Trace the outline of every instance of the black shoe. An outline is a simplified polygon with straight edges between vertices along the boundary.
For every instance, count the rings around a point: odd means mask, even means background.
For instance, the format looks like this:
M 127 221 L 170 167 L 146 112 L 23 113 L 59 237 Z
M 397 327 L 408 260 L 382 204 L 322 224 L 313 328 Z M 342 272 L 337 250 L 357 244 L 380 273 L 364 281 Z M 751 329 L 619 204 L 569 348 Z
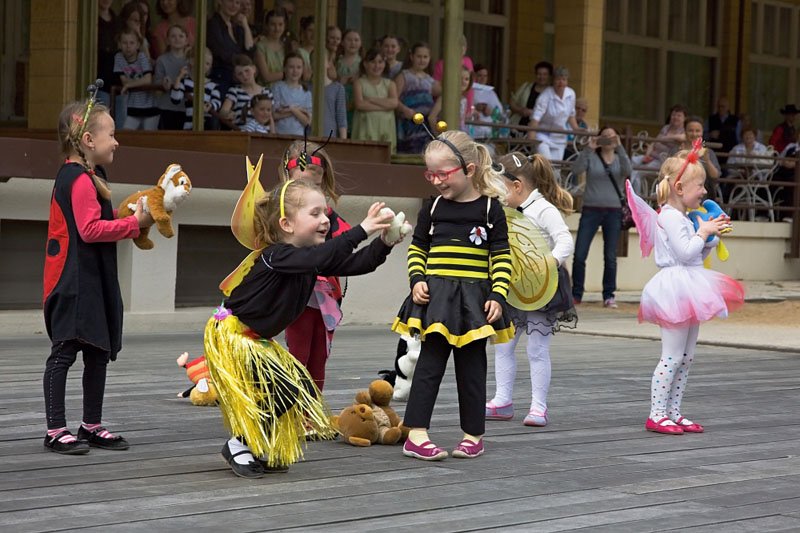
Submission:
M 285 473 L 289 471 L 289 464 L 283 464 L 271 466 L 268 465 L 267 461 L 262 459 L 257 459 L 263 469 L 264 473 L 268 474 L 275 473 Z
M 95 447 L 104 449 L 117 451 L 126 450 L 130 447 L 129 443 L 122 436 L 116 435 L 110 438 L 100 436 L 97 434 L 103 431 L 107 431 L 105 427 L 100 427 L 93 431 L 86 430 L 82 425 L 79 429 L 77 436 L 79 440 L 86 441 L 90 447 Z
M 68 443 L 65 443 L 57 440 L 66 434 L 72 434 L 67 430 L 65 430 L 53 437 L 46 435 L 44 439 L 44 447 L 47 449 L 56 453 L 68 455 L 76 455 L 85 454 L 90 451 L 89 445 L 79 439 Z
M 221 450 L 221 454 L 236 475 L 243 478 L 256 479 L 263 477 L 265 473 L 260 462 L 254 460 L 246 464 L 240 464 L 235 461 L 234 457 L 244 454 L 251 454 L 250 450 L 243 450 L 234 454 L 231 451 L 227 441 Z

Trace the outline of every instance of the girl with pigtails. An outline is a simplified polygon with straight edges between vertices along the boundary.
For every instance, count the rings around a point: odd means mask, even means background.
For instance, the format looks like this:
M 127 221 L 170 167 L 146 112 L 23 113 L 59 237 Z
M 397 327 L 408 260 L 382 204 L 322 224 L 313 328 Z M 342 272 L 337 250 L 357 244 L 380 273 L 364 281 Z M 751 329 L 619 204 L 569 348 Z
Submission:
M 117 147 L 114 120 L 103 105 L 95 103 L 97 90 L 103 86 L 101 79 L 89 88 L 91 95 L 87 101 L 69 103 L 60 113 L 58 124 L 59 143 L 65 160 L 56 177 L 51 198 L 45 261 L 43 307 L 47 332 L 52 342 L 51 353 L 46 362 L 43 382 L 47 427 L 44 448 L 60 454 L 86 454 L 91 447 L 124 451 L 129 445 L 126 439 L 105 429 L 101 421 L 108 362 L 116 359 L 121 348 L 123 307 L 117 271 L 116 241 L 139 237 L 140 229 L 154 224 L 152 218 L 144 212 L 140 199 L 132 216 L 116 219 L 104 166 L 111 164 Z M 83 353 L 83 419 L 76 436 L 68 430 L 65 409 L 67 373 L 77 358 L 78 351 Z

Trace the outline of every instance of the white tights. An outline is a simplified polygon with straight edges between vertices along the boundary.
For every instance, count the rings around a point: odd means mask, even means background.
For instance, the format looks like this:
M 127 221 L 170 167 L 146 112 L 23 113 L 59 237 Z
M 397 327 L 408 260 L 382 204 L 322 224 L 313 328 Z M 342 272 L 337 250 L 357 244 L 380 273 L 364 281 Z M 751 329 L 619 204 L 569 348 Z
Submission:
M 529 360 L 532 389 L 532 400 L 530 410 L 543 415 L 547 407 L 546 402 L 551 376 L 551 365 L 549 349 L 552 335 L 543 335 L 537 331 L 533 331 L 528 337 L 526 352 Z M 513 391 L 516 369 L 516 363 L 515 348 L 520 338 L 525 332 L 525 327 L 517 328 L 515 337 L 510 342 L 495 345 L 495 359 L 496 393 L 492 401 L 495 406 L 504 406 L 512 403 Z
M 651 384 L 651 419 L 658 421 L 666 416 L 675 421 L 681 416 L 680 409 L 681 401 L 687 385 L 689 371 L 693 361 L 699 330 L 699 325 L 673 329 L 661 328 L 662 346 L 662 353 L 660 361 L 654 371 Z

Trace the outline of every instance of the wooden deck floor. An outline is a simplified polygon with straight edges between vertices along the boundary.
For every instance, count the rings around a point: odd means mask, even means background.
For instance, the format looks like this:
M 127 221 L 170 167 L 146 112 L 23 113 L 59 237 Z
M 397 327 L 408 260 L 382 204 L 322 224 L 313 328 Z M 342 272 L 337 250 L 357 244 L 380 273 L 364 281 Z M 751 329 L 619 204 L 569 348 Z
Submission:
M 174 395 L 189 383 L 173 361 L 182 350 L 200 352 L 200 336 L 199 335 L 128 336 L 120 360 L 111 365 L 104 420 L 111 429 L 124 433 L 133 446 L 128 452 L 93 451 L 86 456 L 66 457 L 44 451 L 41 373 L 48 342 L 43 336 L 0 339 L 3 384 L 0 403 L 0 531 L 24 532 L 81 529 L 91 531 L 384 531 L 558 531 L 582 529 L 613 532 L 678 530 L 703 531 L 800 531 L 800 423 L 795 414 L 800 403 L 800 355 L 700 346 L 683 411 L 708 427 L 705 435 L 661 436 L 644 432 L 650 373 L 657 360 L 659 343 L 568 334 L 556 336 L 553 346 L 553 378 L 550 399 L 551 426 L 539 430 L 521 426 L 529 395 L 529 384 L 522 346 L 515 398 L 518 407 L 515 421 L 488 423 L 485 456 L 475 460 L 451 459 L 432 464 L 402 457 L 400 447 L 355 448 L 339 442 L 310 443 L 305 461 L 293 466 L 290 472 L 252 481 L 235 478 L 218 454 L 225 437 L 217 409 L 194 407 Z M 335 411 L 350 402 L 355 390 L 366 387 L 378 369 L 391 366 L 396 338 L 382 328 L 349 328 L 338 331 L 325 394 Z M 455 390 L 451 369 L 442 387 L 430 435 L 439 443 L 451 447 L 460 439 Z M 80 362 L 71 374 L 68 391 L 69 425 L 76 426 L 80 416 Z

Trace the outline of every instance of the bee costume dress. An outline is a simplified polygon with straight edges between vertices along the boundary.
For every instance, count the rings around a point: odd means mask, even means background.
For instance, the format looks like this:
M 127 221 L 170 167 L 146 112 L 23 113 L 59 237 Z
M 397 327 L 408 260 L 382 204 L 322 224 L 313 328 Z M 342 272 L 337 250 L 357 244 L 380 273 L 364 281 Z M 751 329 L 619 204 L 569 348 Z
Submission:
M 368 237 L 362 227 L 358 226 L 318 246 L 298 248 L 283 242 L 258 249 L 253 222 L 255 200 L 265 193 L 258 180 L 262 160 L 253 168 L 248 159 L 248 184 L 238 202 L 232 218 L 232 229 L 238 240 L 253 251 L 219 286 L 227 298 L 206 324 L 204 337 L 205 355 L 212 378 L 217 388 L 224 424 L 232 435 L 244 442 L 253 454 L 271 467 L 291 464 L 301 459 L 306 430 L 314 431 L 321 438 L 332 438 L 336 433 L 330 423 L 329 411 L 306 368 L 273 339 L 303 312 L 313 291 L 317 275 L 356 275 L 370 272 L 383 262 L 391 249 L 378 238 L 354 254 L 353 250 Z

